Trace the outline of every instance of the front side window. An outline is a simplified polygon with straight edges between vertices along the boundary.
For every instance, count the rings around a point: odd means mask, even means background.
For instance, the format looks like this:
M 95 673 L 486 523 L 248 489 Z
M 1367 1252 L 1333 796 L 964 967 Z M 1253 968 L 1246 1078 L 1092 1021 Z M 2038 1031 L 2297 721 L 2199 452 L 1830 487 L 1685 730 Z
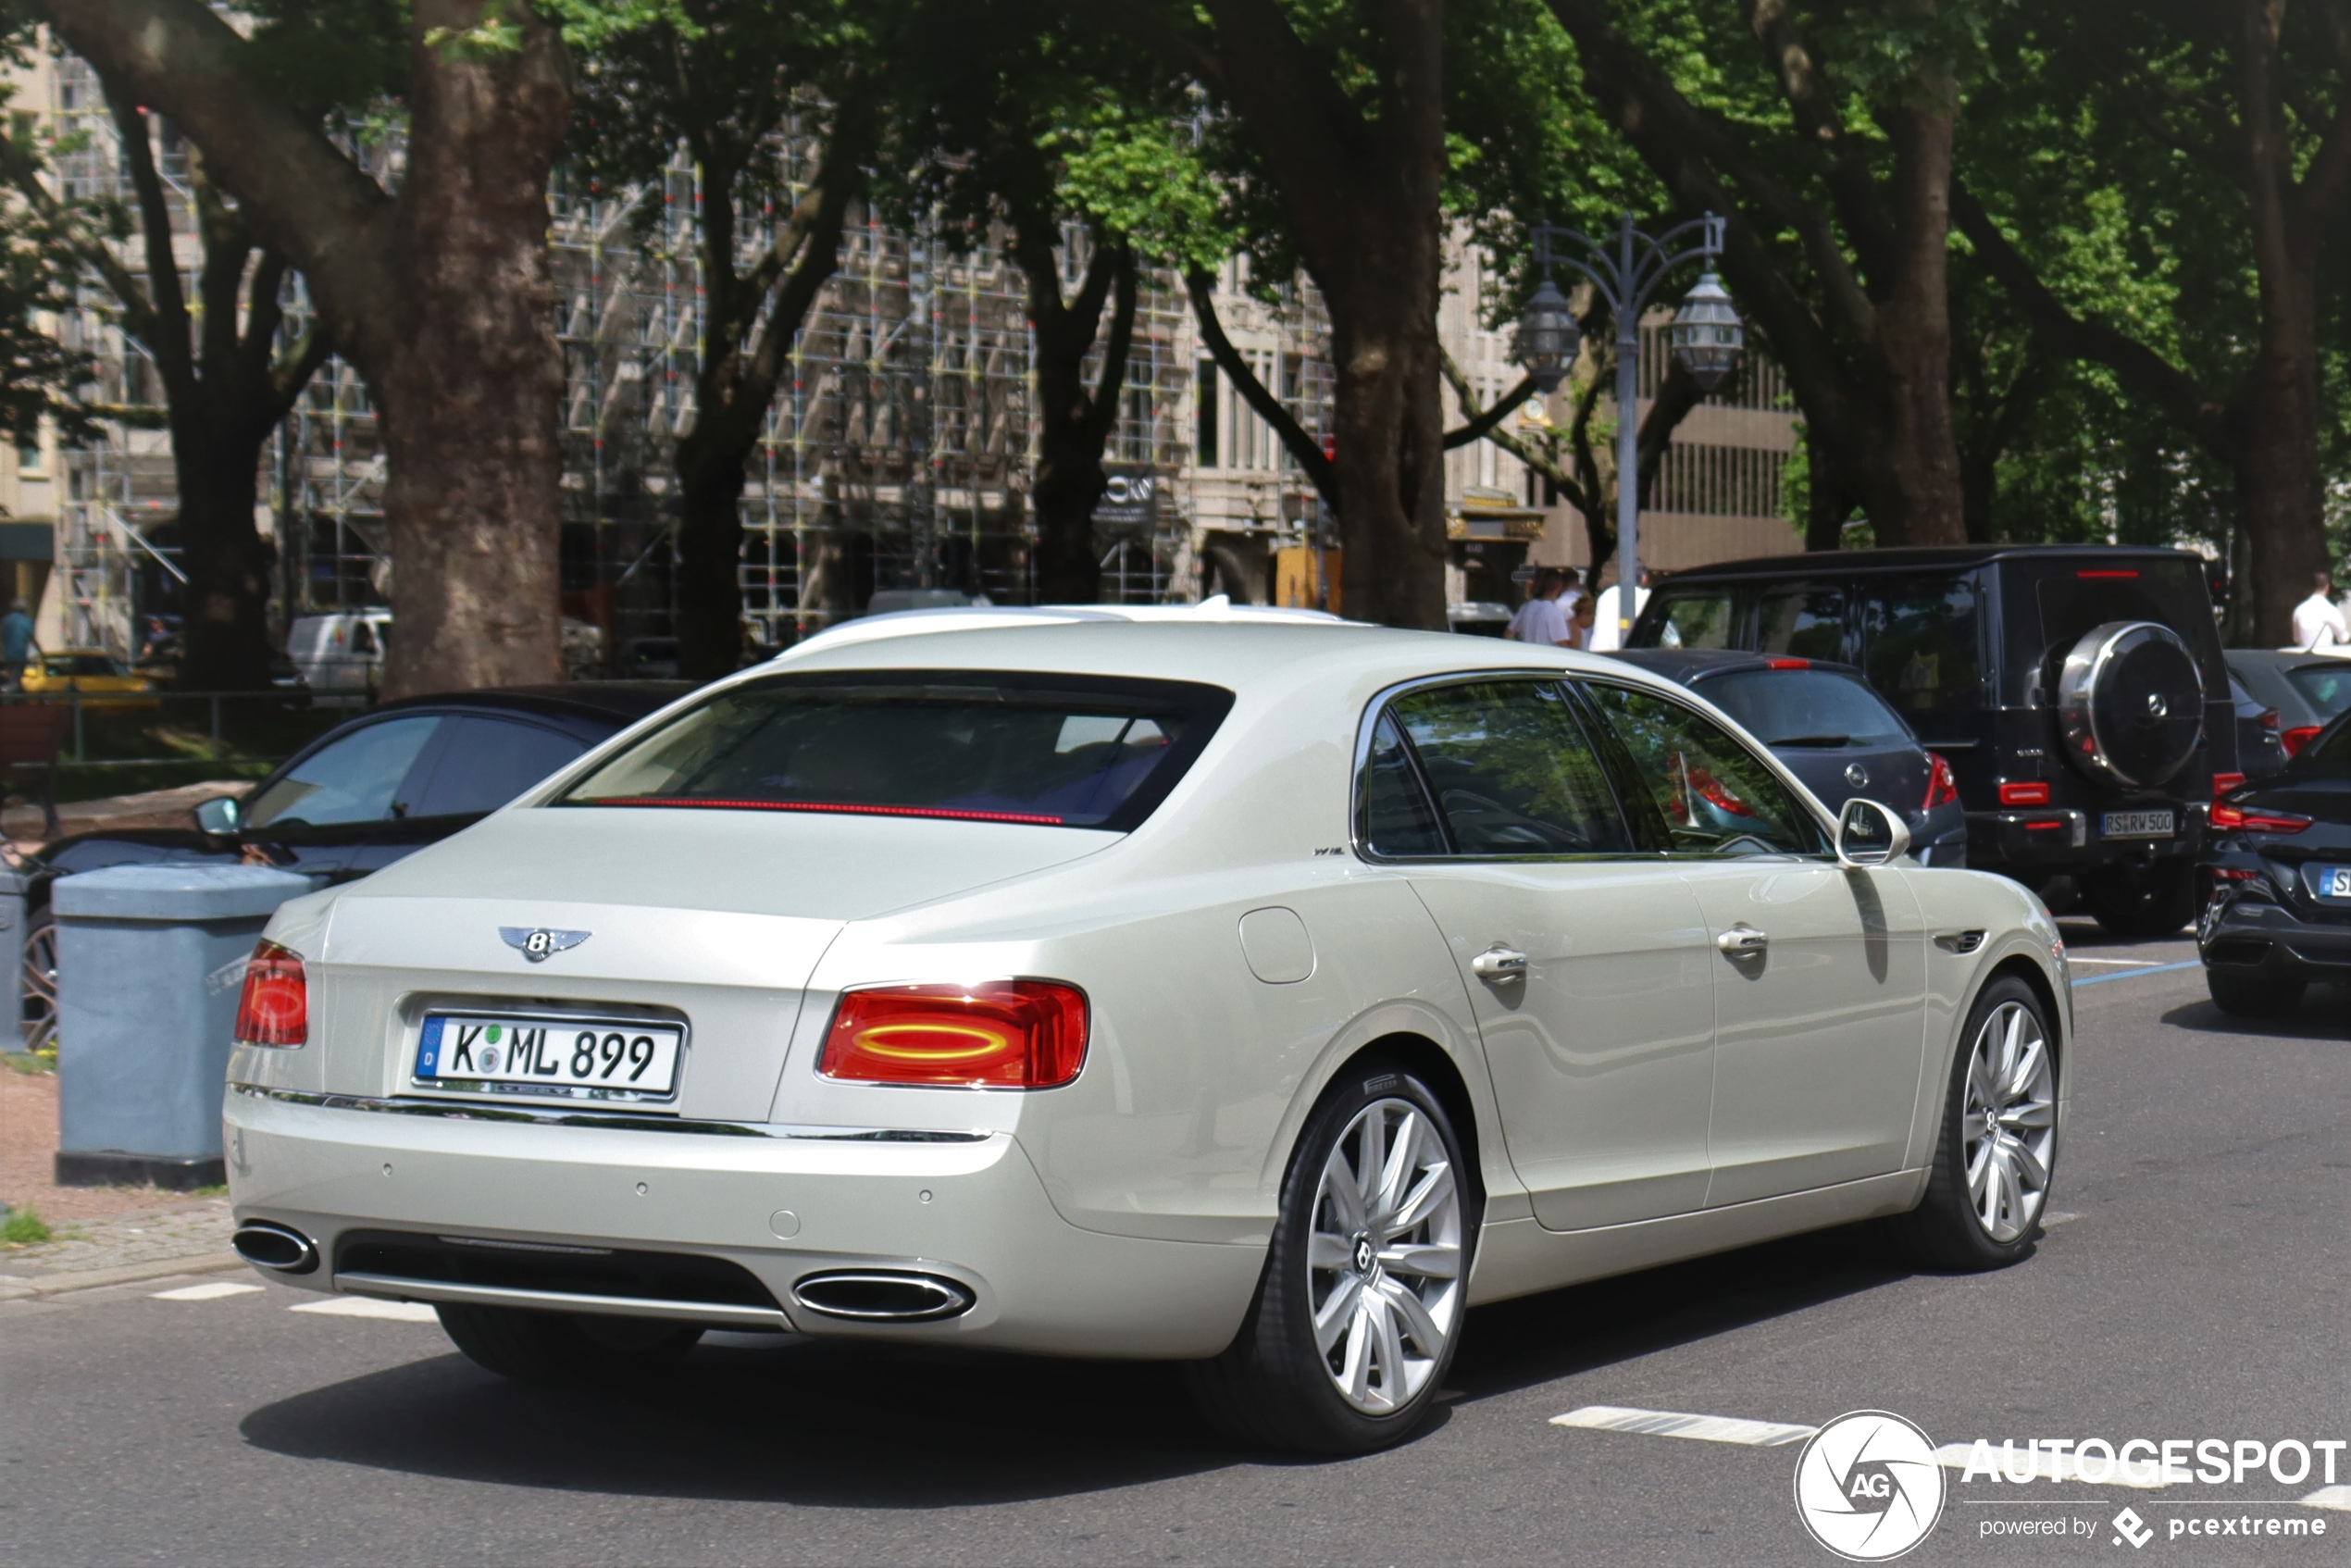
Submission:
M 1864 584 L 1860 591 L 1865 641 L 1864 667 L 1871 684 L 1904 715 L 1972 710 L 1983 705 L 1983 681 L 1976 590 L 1970 578 L 1897 579 Z
M 569 736 L 533 725 L 479 716 L 464 716 L 449 719 L 450 731 L 429 778 L 408 815 L 418 816 L 477 815 L 495 810 L 583 753 L 583 743 Z
M 267 787 L 245 810 L 245 827 L 288 828 L 343 826 L 391 820 L 395 795 L 443 720 L 436 716 L 392 719 L 369 724 L 333 741 L 294 765 L 286 776 Z
M 1143 819 L 1200 753 L 1232 701 L 1223 689 L 1184 682 L 1003 672 L 895 671 L 779 676 L 724 690 L 637 740 L 562 795 L 560 805 L 693 807 L 937 817 L 1126 830 Z
M 1847 601 L 1843 588 L 1824 584 L 1798 583 L 1770 587 L 1758 597 L 1756 648 L 1765 653 L 1839 662 L 1845 659 Z
M 1427 689 L 1399 696 L 1382 721 L 1391 753 L 1409 751 L 1442 831 L 1445 851 L 1468 857 L 1630 853 L 1635 848 L 1606 775 L 1562 691 L 1552 682 L 1497 679 Z M 1376 771 L 1367 782 L 1367 803 L 1377 801 L 1385 783 Z M 1383 817 L 1397 824 L 1396 842 L 1408 819 L 1386 804 Z M 1371 761 L 1375 771 L 1384 760 L 1377 730 Z
M 1673 853 L 1715 857 L 1768 854 L 1821 855 L 1829 852 L 1826 839 L 1810 813 L 1760 760 L 1715 723 L 1677 702 L 1623 687 L 1596 683 L 1587 688 L 1590 698 L 1629 755 L 1634 773 L 1662 820 Z

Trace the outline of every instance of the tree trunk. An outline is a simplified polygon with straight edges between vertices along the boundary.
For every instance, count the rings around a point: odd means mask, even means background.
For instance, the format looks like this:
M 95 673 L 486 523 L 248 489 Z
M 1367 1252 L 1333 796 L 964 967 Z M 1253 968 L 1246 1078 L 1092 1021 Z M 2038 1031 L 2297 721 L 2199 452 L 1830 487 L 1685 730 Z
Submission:
M 1370 266 L 1343 291 L 1324 283 L 1337 370 L 1334 404 L 1338 512 L 1344 546 L 1341 600 L 1348 617 L 1410 628 L 1446 630 L 1444 486 L 1440 355 L 1436 325 L 1437 262 L 1433 216 L 1426 242 L 1392 269 Z
M 1837 479 L 1835 467 L 1824 442 L 1816 437 L 1808 424 L 1803 434 L 1807 446 L 1806 549 L 1813 553 L 1841 549 L 1843 527 L 1851 515 L 1851 503 Z
M 2257 646 L 2280 647 L 2291 642 L 2293 607 L 2309 594 L 2314 575 L 2331 565 L 2323 520 L 2323 480 L 2319 431 L 2315 324 L 2306 317 L 2305 335 L 2295 341 L 2292 325 L 2272 317 L 2264 323 L 2265 350 L 2239 393 L 2238 417 L 2243 427 L 2242 457 L 2234 472 L 2240 528 L 2249 540 L 2252 601 L 2251 628 Z
M 1047 604 L 1093 604 L 1101 598 L 1101 566 L 1092 516 L 1109 484 L 1101 461 L 1122 394 L 1138 291 L 1135 258 L 1128 248 L 1099 241 L 1075 305 L 1062 303 L 1059 268 L 1047 237 L 1049 219 L 1034 215 L 1023 225 L 1018 248 L 1027 281 L 1038 354 L 1039 454 L 1031 498 L 1038 528 L 1036 564 L 1038 599 Z M 1106 294 L 1112 310 L 1102 373 L 1091 391 L 1085 384 L 1084 365 L 1096 339 Z
M 756 423 L 747 438 L 731 429 L 741 421 L 698 416 L 696 425 L 675 447 L 682 502 L 677 535 L 677 598 L 679 671 L 690 678 L 707 680 L 733 673 L 742 663 L 740 560 L 743 529 L 740 508 L 750 453 L 756 441 Z
M 417 0 L 409 157 L 399 199 L 398 264 L 404 284 L 400 320 L 379 325 L 396 336 L 371 374 L 390 468 L 385 504 L 392 541 L 394 624 L 383 686 L 387 696 L 558 679 L 559 412 L 564 371 L 553 331 L 553 288 L 546 244 L 548 173 L 567 118 L 568 67 L 559 38 L 529 7 L 492 7 L 479 0 Z M 425 44 L 436 29 L 459 31 L 497 17 L 524 34 L 516 51 L 469 53 L 454 43 Z
M 177 684 L 193 691 L 253 691 L 268 689 L 271 656 L 266 613 L 271 587 L 268 557 L 256 527 L 257 470 L 262 442 L 218 431 L 212 442 L 193 450 L 175 434 L 175 462 L 183 567 L 188 577 L 183 591 L 183 654 Z

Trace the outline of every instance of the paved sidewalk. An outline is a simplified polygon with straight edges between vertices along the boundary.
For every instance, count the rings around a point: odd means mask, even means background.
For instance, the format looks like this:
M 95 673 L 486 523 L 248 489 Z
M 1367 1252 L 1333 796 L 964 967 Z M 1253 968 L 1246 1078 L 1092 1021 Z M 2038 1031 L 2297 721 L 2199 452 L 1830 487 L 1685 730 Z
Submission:
M 56 1187 L 53 1181 L 54 1157 L 58 1145 L 57 1079 L 54 1073 L 24 1073 L 0 1064 L 0 1202 L 33 1212 L 62 1235 L 71 1226 L 112 1238 L 103 1245 L 133 1249 L 116 1262 L 152 1256 L 152 1248 L 168 1243 L 144 1238 L 176 1236 L 184 1226 L 180 1215 L 217 1214 L 220 1240 L 205 1244 L 212 1251 L 225 1249 L 227 1204 L 218 1196 L 170 1192 L 149 1187 Z M 0 1245 L 0 1272 L 15 1272 L 28 1252 Z
M 52 1241 L 30 1246 L 0 1246 L 0 1300 L 25 1294 L 44 1294 L 79 1286 L 118 1283 L 135 1278 L 242 1265 L 228 1245 L 233 1228 L 228 1199 L 213 1198 L 177 1207 L 56 1225 Z

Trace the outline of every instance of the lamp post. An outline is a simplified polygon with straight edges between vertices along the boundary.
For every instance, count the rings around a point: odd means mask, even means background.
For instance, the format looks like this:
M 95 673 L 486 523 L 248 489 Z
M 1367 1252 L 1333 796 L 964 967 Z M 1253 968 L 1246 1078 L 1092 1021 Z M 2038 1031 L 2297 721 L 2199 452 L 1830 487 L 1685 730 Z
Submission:
M 1619 579 L 1619 646 L 1627 640 L 1638 606 L 1638 422 L 1636 417 L 1638 378 L 1638 327 L 1641 312 L 1666 274 L 1690 259 L 1713 260 L 1723 250 L 1724 220 L 1710 213 L 1652 236 L 1637 230 L 1628 210 L 1613 238 L 1601 241 L 1567 228 L 1543 223 L 1531 228 L 1542 280 L 1521 318 L 1517 346 L 1520 358 L 1545 394 L 1554 390 L 1575 355 L 1579 330 L 1551 275 L 1555 265 L 1569 266 L 1586 275 L 1608 303 L 1616 322 L 1617 488 Z M 1729 375 L 1743 346 L 1744 326 L 1710 268 L 1685 299 L 1669 331 L 1673 353 L 1707 392 Z

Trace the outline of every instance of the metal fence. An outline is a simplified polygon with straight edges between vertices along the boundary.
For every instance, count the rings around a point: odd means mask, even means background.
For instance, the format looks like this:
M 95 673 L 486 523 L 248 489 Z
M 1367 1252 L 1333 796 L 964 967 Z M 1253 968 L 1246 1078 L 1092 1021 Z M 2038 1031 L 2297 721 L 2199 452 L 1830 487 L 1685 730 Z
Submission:
M 374 703 L 369 691 L 0 691 L 0 707 L 42 706 L 65 709 L 70 716 L 60 737 L 57 762 L 66 767 L 123 769 L 225 764 L 272 766 L 336 725 Z

